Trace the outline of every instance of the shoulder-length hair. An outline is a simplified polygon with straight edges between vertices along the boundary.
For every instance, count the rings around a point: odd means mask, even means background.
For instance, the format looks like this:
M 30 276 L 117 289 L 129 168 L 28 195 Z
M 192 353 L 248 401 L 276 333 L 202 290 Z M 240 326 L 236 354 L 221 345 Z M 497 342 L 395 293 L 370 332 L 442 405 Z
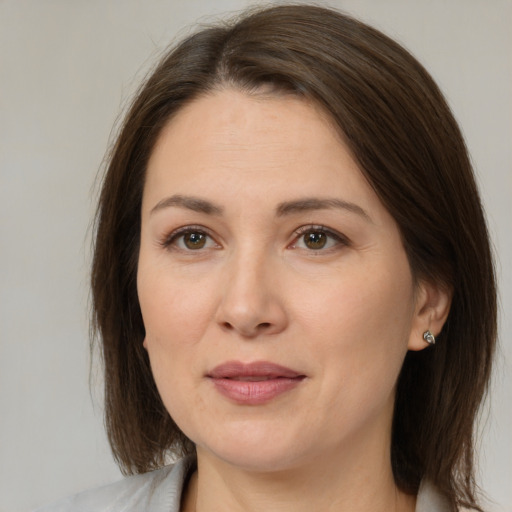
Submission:
M 316 103 L 330 116 L 356 159 L 362 172 L 398 225 L 414 277 L 432 281 L 453 290 L 451 311 L 436 347 L 408 353 L 398 380 L 392 437 L 391 459 L 396 483 L 405 492 L 416 493 L 421 479 L 430 479 L 455 507 L 458 503 L 480 510 L 476 504 L 473 456 L 474 421 L 488 384 L 496 336 L 496 295 L 494 271 L 486 223 L 463 137 L 441 93 L 429 74 L 403 47 L 373 28 L 334 10 L 313 6 L 288 4 L 250 12 L 233 22 L 203 29 L 169 50 L 136 95 L 111 152 L 98 207 L 92 279 L 93 326 L 101 345 L 105 371 L 106 425 L 114 456 L 125 473 L 143 472 L 164 464 L 167 455 L 191 453 L 195 448 L 169 416 L 157 392 L 143 342 L 145 332 L 137 296 L 136 283 L 142 193 L 148 159 L 164 125 L 187 103 L 213 90 L 229 87 L 250 93 L 261 89 L 291 93 Z

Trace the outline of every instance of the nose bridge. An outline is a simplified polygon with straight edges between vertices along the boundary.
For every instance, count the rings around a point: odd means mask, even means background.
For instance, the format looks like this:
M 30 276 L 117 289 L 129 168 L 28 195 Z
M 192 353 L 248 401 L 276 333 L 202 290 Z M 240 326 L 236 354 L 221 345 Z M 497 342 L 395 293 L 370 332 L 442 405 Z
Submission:
M 286 313 L 276 284 L 276 280 L 279 269 L 278 261 L 269 251 L 251 244 L 247 244 L 236 249 L 226 262 L 223 291 L 218 310 L 217 320 L 222 327 L 239 332 L 243 336 L 252 337 L 262 333 L 277 333 L 286 326 Z

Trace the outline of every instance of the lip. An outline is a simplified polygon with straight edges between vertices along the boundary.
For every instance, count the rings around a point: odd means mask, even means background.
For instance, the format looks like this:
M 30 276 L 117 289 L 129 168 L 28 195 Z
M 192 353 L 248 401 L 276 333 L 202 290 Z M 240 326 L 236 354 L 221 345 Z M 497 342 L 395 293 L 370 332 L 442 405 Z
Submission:
M 270 401 L 278 396 L 295 388 L 304 380 L 306 376 L 292 369 L 266 361 L 258 361 L 250 363 L 244 363 L 237 361 L 229 361 L 215 367 L 206 376 L 211 380 L 217 391 L 229 399 L 237 403 L 247 405 L 259 405 Z

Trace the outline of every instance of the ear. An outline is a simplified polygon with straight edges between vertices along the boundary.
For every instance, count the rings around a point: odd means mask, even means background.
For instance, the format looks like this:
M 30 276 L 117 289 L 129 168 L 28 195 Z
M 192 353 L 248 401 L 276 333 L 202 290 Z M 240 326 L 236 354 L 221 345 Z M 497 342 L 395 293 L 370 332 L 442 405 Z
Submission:
M 148 338 L 144 337 L 143 344 L 143 346 L 146 350 L 147 352 L 147 339 Z
M 425 331 L 430 330 L 435 337 L 439 335 L 445 323 L 449 313 L 453 294 L 451 289 L 446 286 L 436 283 L 422 281 L 417 285 L 415 309 L 408 346 L 408 350 L 419 351 L 430 345 L 424 340 L 423 335 Z

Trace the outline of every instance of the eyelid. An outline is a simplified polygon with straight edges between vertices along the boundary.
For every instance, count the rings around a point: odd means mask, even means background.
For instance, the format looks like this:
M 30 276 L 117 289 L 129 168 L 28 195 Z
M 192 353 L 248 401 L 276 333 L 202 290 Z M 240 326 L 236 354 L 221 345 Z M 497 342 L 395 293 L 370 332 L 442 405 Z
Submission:
M 305 225 L 298 228 L 294 231 L 294 239 L 289 246 L 293 248 L 295 247 L 300 237 L 307 233 L 314 232 L 318 232 L 323 233 L 329 237 L 337 241 L 336 247 L 333 247 L 325 249 L 319 249 L 315 251 L 314 249 L 309 249 L 310 252 L 315 253 L 326 252 L 330 250 L 334 249 L 339 246 L 350 246 L 351 244 L 350 240 L 346 236 L 339 232 L 323 225 L 313 225 Z
M 173 230 L 169 233 L 164 235 L 158 244 L 166 249 L 174 249 L 186 252 L 199 252 L 206 249 L 211 249 L 212 247 L 194 250 L 188 250 L 180 248 L 175 244 L 176 240 L 180 237 L 189 233 L 199 233 L 203 234 L 215 243 L 215 248 L 221 247 L 212 234 L 209 229 L 201 225 L 186 225 Z M 307 233 L 318 232 L 323 233 L 330 238 L 336 241 L 335 247 L 331 247 L 326 249 L 317 249 L 319 250 L 310 249 L 307 251 L 314 252 L 326 252 L 340 246 L 348 246 L 351 244 L 349 240 L 346 236 L 335 230 L 322 225 L 309 224 L 301 226 L 293 232 L 294 237 L 292 242 L 287 246 L 290 248 L 295 248 L 300 237 Z
M 212 235 L 209 229 L 204 226 L 198 225 L 186 225 L 178 228 L 163 236 L 159 243 L 163 248 L 180 250 L 184 252 L 200 252 L 201 249 L 194 250 L 187 250 L 179 248 L 175 245 L 175 241 L 181 236 L 185 235 L 189 233 L 199 233 L 203 234 L 213 241 L 216 247 L 221 247 Z M 201 250 L 206 250 L 204 248 Z

